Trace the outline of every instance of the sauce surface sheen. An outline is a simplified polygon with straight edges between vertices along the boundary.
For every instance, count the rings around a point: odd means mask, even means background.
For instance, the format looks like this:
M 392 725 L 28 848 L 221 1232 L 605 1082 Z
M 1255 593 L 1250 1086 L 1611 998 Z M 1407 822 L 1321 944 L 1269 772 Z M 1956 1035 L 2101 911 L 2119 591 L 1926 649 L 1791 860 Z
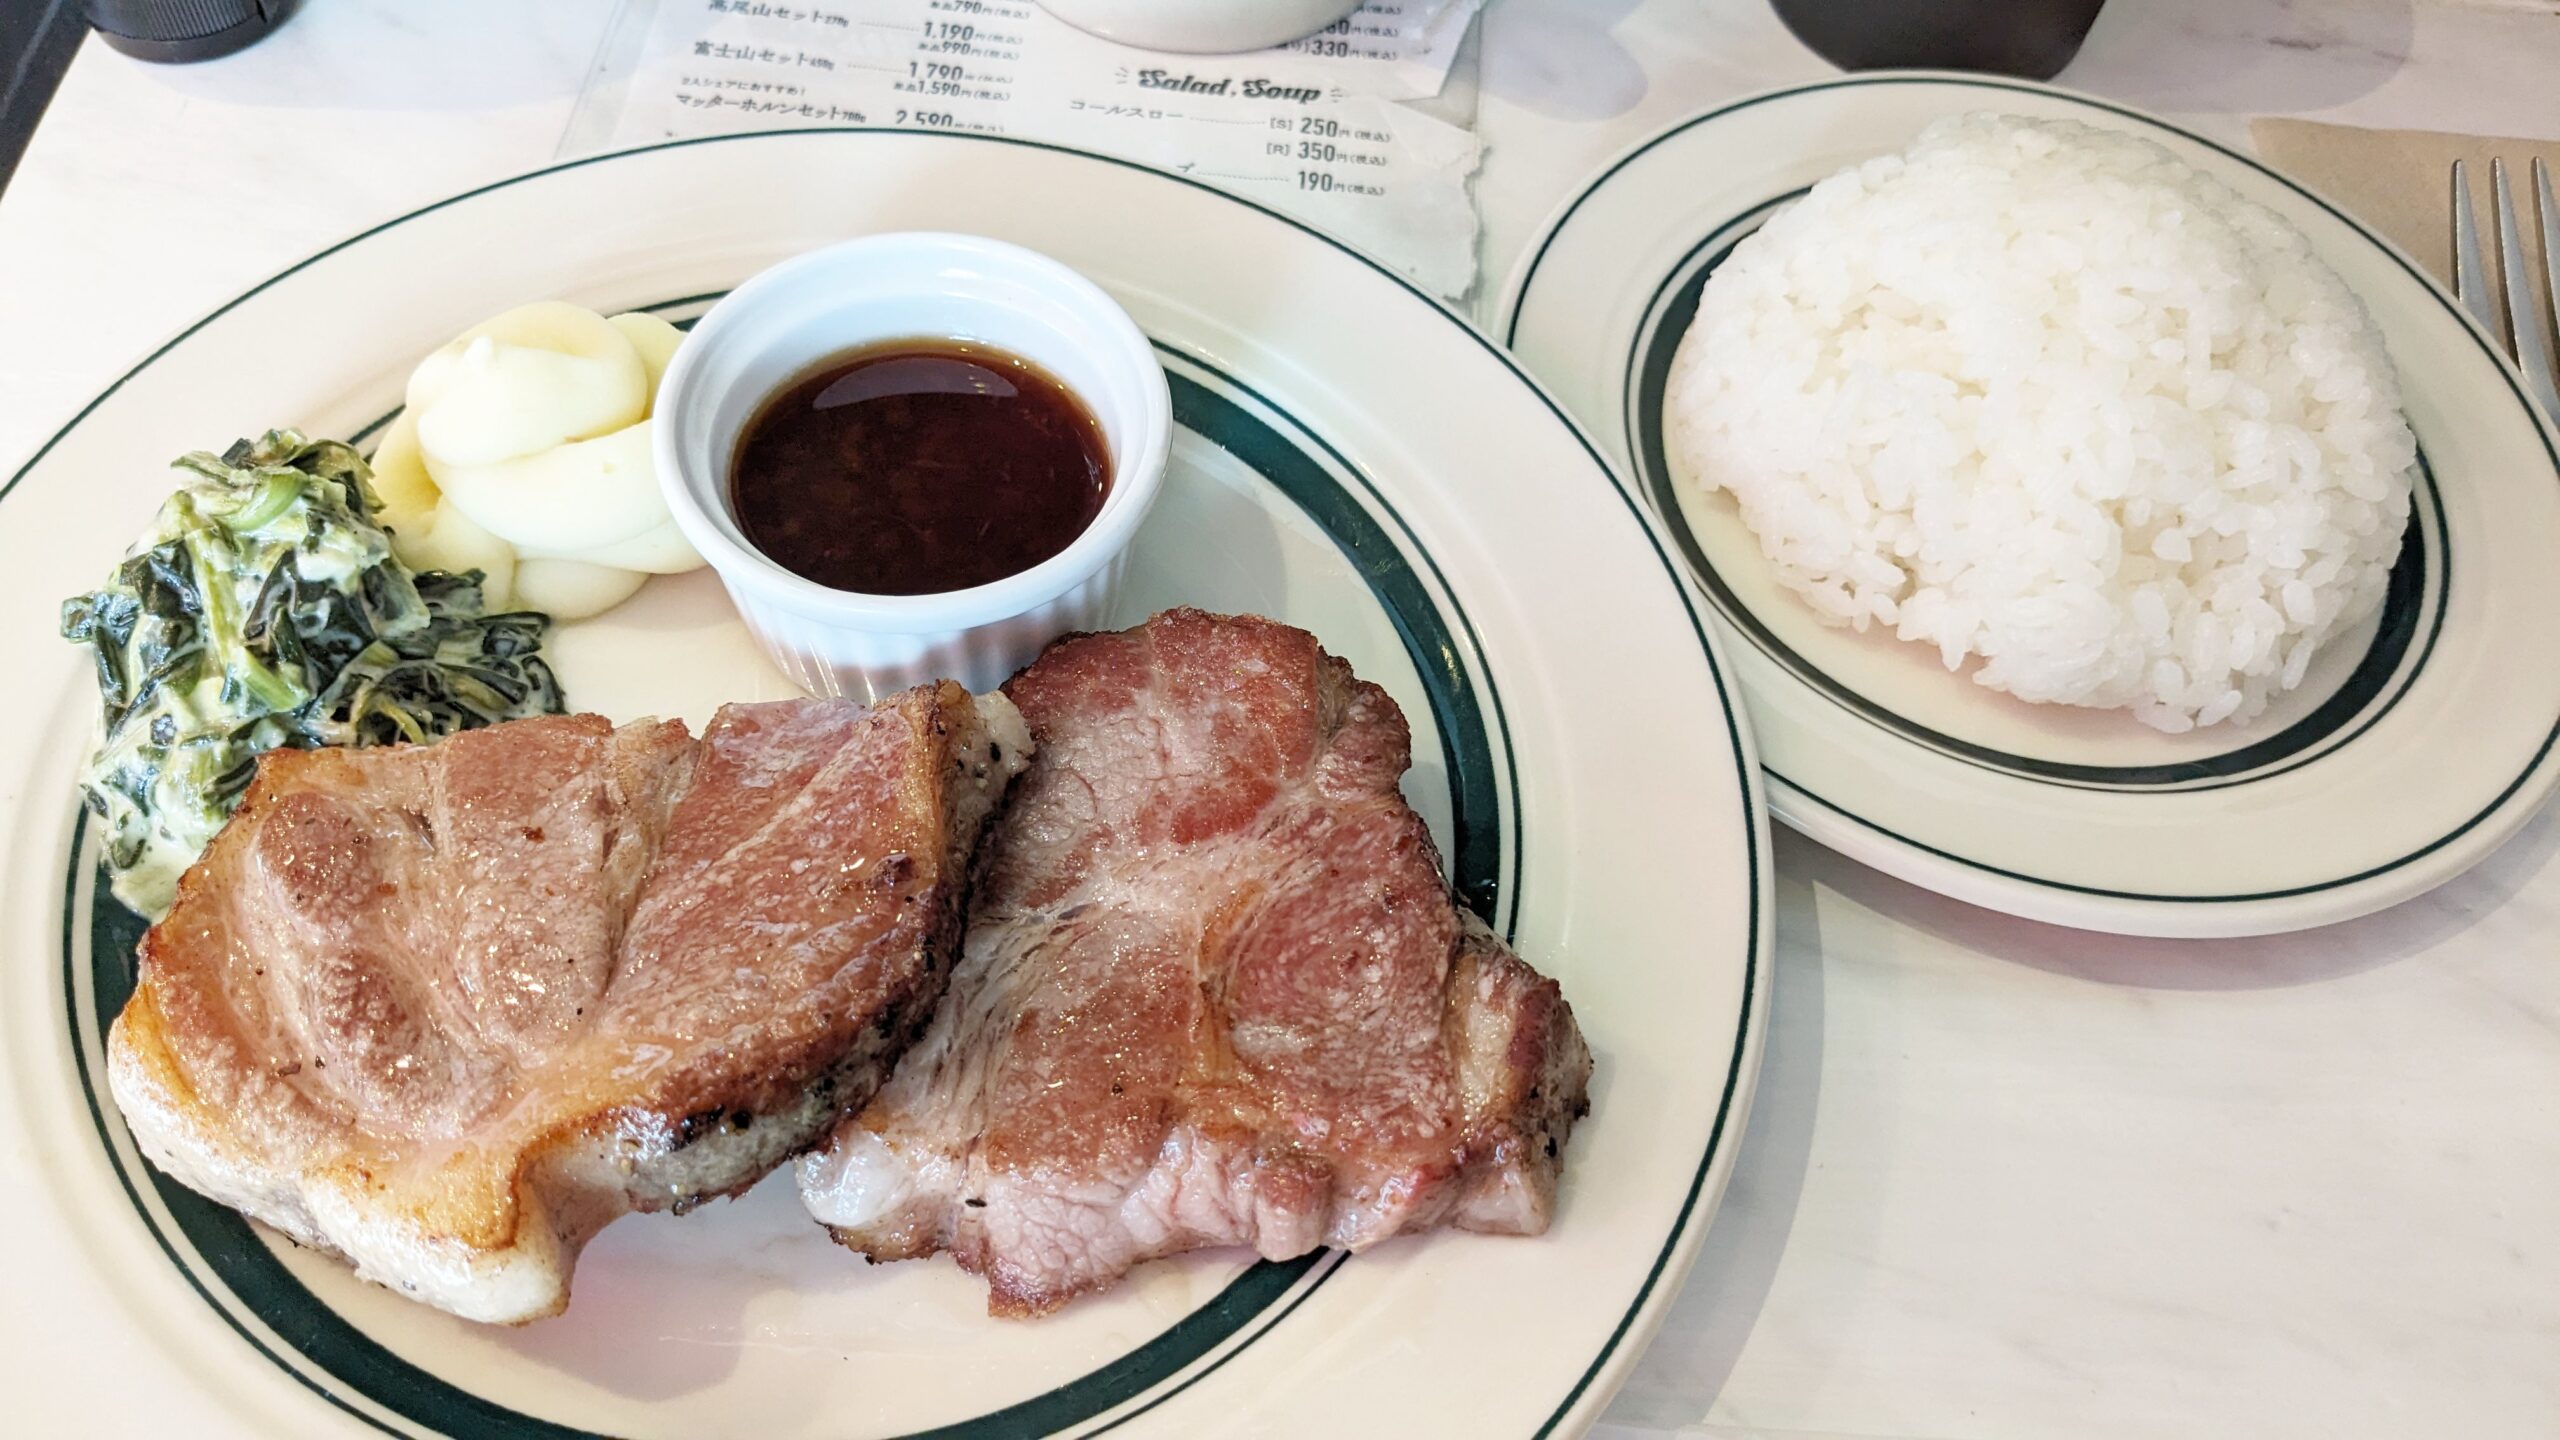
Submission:
M 1099 514 L 1109 483 L 1109 454 L 1100 426 L 1078 397 L 1032 363 L 989 347 L 956 341 L 906 340 L 844 352 L 812 367 L 765 402 L 742 432 L 729 476 L 733 510 L 748 541 L 783 568 L 832 588 L 864 594 L 915 595 L 966 589 L 1025 571 L 1063 551 Z

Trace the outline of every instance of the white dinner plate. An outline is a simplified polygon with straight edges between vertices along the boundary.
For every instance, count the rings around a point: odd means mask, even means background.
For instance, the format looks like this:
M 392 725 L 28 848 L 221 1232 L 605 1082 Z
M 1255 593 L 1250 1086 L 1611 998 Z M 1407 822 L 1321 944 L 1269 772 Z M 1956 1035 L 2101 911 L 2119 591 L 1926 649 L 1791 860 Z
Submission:
M 2144 114 L 2046 86 L 1936 73 L 1877 73 L 1764 93 L 1685 121 L 1628 150 L 1560 208 L 1510 280 L 1494 331 L 1588 426 L 1670 526 L 1714 613 L 1745 691 L 1778 818 L 1864 862 L 1951 896 L 2031 918 L 2100 930 L 2176 936 L 2242 935 L 2306 928 L 2369 912 L 2435 887 L 2484 857 L 2532 816 L 2560 774 L 2560 435 L 2532 409 L 2510 363 L 2415 263 L 2324 200 L 2242 155 Z M 1659 421 L 1666 370 L 1707 276 L 1740 239 L 1819 179 L 1859 160 L 1904 148 L 1934 119 L 1977 110 L 2074 119 L 2147 137 L 2294 223 L 2372 310 L 2399 369 L 2424 465 L 2406 545 L 2381 614 L 2324 649 L 2304 684 L 2253 723 L 2165 736 L 2122 713 L 2026 704 L 1945 670 L 1931 648 L 1824 626 L 1769 574 L 1728 493 L 1705 494 L 1666 464 Z
M 1565 415 L 1486 338 L 1378 266 L 1280 216 L 1188 181 L 1080 153 L 979 137 L 832 130 L 718 137 L 570 163 L 431 205 L 298 264 L 186 330 L 86 407 L 0 491 L 0 581 L 14 699 L 0 716 L 6 797 L 6 965 L 0 965 L 0 1225 L 15 1253 L 0 1346 L 13 1434 L 790 1437 L 1574 1433 L 1603 1405 L 1677 1288 L 1728 1177 L 1757 1064 L 1770 940 L 1768 844 L 1747 733 L 1668 543 Z M 414 361 L 478 318 L 544 296 L 687 318 L 764 265 L 851 234 L 907 228 L 983 232 L 1059 256 L 1109 287 L 1161 347 L 1180 428 L 1164 496 L 1136 542 L 1127 622 L 1175 602 L 1275 615 L 1308 628 L 1401 702 L 1416 735 L 1407 792 L 1431 825 L 1461 894 L 1565 989 L 1598 1058 L 1591 1113 L 1573 1136 L 1554 1225 L 1542 1239 L 1436 1235 L 1275 1264 L 1221 1251 L 1143 1267 L 1119 1288 L 1036 1323 L 990 1320 L 983 1286 L 944 1259 L 872 1268 L 829 1242 L 779 1174 L 736 1202 L 613 1224 L 587 1249 L 566 1316 L 516 1329 L 482 1328 L 404 1301 L 180 1188 L 137 1157 L 102 1081 L 101 1036 L 132 981 L 133 919 L 101 896 L 72 788 L 96 709 L 84 658 L 54 634 L 58 601 L 99 583 L 172 485 L 171 457 L 281 424 L 360 438 L 384 422 Z M 786 694 L 707 572 L 658 581 L 604 619 L 556 628 L 550 645 L 573 706 L 624 719 Z

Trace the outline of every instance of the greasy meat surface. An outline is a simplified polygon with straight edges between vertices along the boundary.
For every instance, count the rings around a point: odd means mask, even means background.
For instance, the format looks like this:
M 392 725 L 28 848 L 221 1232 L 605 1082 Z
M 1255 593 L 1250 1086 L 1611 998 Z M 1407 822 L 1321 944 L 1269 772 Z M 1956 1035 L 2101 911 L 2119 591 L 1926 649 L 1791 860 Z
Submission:
M 614 727 L 596 715 L 515 720 L 425 746 L 270 753 L 238 812 L 182 881 L 174 910 L 144 939 L 138 985 L 110 1038 L 111 1085 L 138 1142 L 160 1167 L 201 1192 L 353 1262 L 365 1276 L 472 1319 L 517 1322 L 560 1311 L 577 1251 L 599 1227 L 627 1211 L 679 1208 L 748 1186 L 871 1095 L 939 998 L 958 946 L 977 835 L 1027 757 L 1012 707 L 944 683 L 881 702 L 797 701 L 724 707 L 698 741 L 676 722 Z
M 1453 906 L 1424 826 L 1395 788 L 1408 762 L 1408 727 L 1391 700 L 1300 631 L 1266 620 L 1171 611 L 1130 632 L 1064 639 L 1007 685 L 1040 748 L 996 834 L 958 973 L 936 1017 L 877 1098 L 799 1168 L 805 1202 L 843 1243 L 883 1260 L 947 1251 L 989 1283 L 996 1313 L 1039 1314 L 1154 1257 L 1206 1246 L 1248 1245 L 1275 1259 L 1441 1225 L 1534 1234 L 1548 1223 L 1563 1143 L 1583 1104 L 1591 1060 L 1559 991 Z

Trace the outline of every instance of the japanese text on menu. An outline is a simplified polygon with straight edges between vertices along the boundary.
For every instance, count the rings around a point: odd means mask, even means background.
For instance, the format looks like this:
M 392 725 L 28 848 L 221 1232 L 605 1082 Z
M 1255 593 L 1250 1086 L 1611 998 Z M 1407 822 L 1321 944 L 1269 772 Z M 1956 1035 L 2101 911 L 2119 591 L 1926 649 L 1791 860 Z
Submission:
M 814 125 L 883 126 L 1033 138 L 1132 158 L 1280 207 L 1373 251 L 1445 295 L 1461 293 L 1473 280 L 1474 218 L 1465 187 L 1481 149 L 1470 133 L 1393 101 L 1436 92 L 1478 0 L 1376 0 L 1322 32 L 1283 48 L 1238 56 L 1179 56 L 1131 49 L 1072 30 L 1026 0 L 660 0 L 607 144 L 726 130 Z

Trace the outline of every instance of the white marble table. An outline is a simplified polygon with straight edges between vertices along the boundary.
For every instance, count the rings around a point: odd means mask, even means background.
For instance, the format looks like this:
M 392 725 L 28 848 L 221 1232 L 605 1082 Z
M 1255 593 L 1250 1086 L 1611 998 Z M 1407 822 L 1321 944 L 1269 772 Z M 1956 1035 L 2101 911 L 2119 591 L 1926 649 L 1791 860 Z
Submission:
M 1790 836 L 1779 841 L 1780 956 L 1765 1069 L 1731 1193 L 1667 1325 L 1602 1425 L 1605 1436 L 2526 1436 L 2560 1434 L 2560 816 L 2547 812 L 2492 860 L 2434 895 L 2364 921 L 2293 937 L 2223 944 L 2126 941 L 2015 922 L 1908 888 Z M 284 264 L 363 225 L 553 156 L 612 0 L 327 0 L 250 53 L 190 70 L 141 67 L 91 43 L 63 85 L 0 208 L 0 458 L 14 461 L 158 340 Z M 2560 138 L 2560 7 L 2551 0 L 2117 0 L 2064 80 L 2241 141 L 2255 113 Z M 1479 127 L 1492 148 L 1479 181 L 1489 290 L 1549 209 L 1600 159 L 1667 121 L 1744 90 L 1826 73 L 1754 0 L 1494 0 L 1481 33 Z

